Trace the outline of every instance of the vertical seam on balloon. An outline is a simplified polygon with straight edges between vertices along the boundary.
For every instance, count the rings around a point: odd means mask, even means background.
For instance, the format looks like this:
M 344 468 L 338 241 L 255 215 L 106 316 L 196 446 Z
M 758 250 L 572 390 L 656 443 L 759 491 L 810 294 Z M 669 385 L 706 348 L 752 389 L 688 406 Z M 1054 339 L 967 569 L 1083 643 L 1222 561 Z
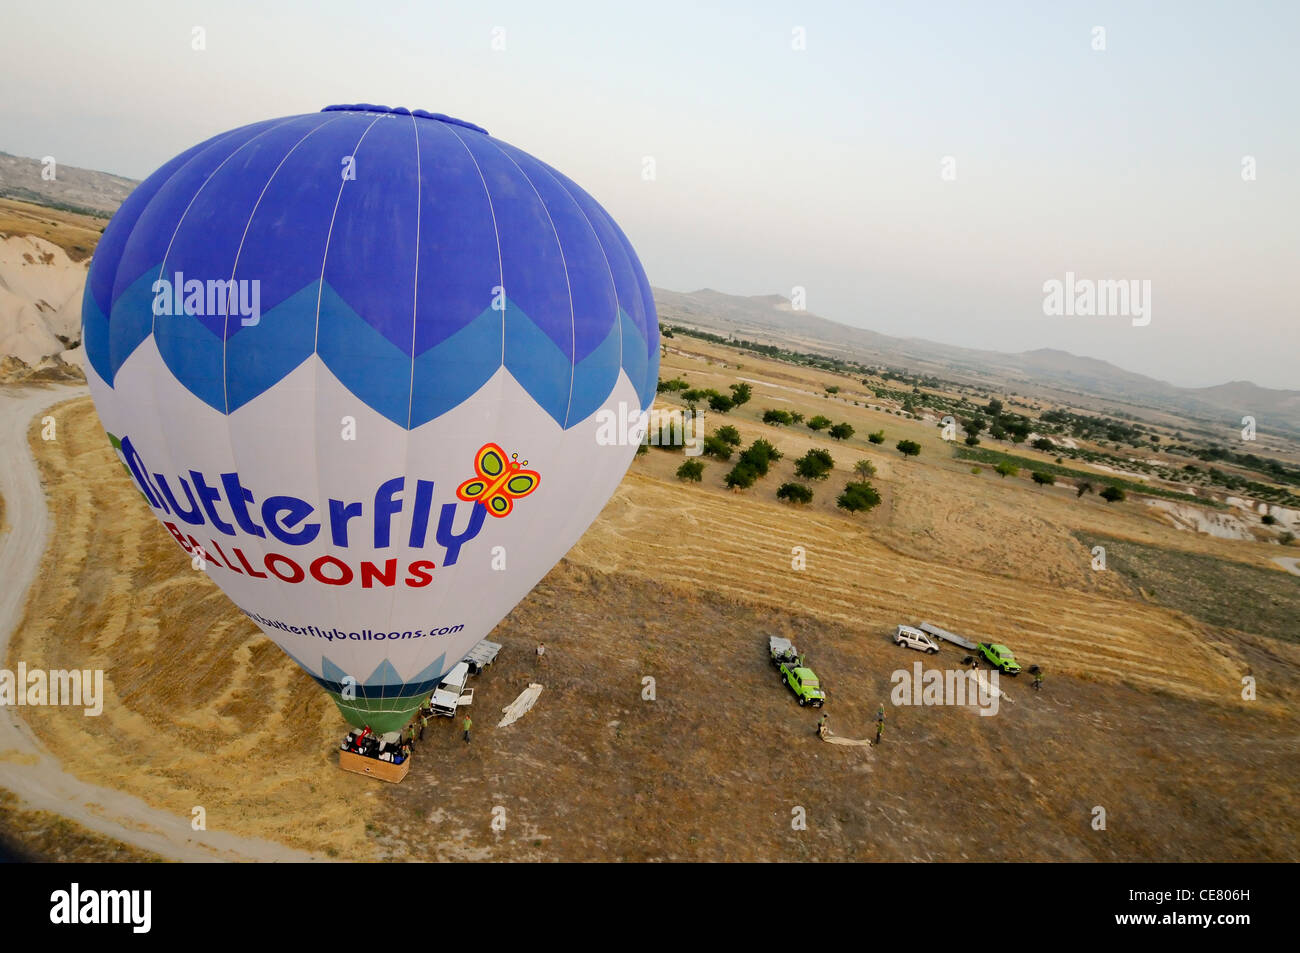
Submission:
M 499 281 L 504 296 L 504 268 L 500 242 L 500 234 L 491 193 L 479 163 L 464 139 L 454 127 L 440 123 L 436 128 L 443 129 L 455 136 L 473 164 L 484 190 L 493 224 L 495 241 L 498 253 Z M 505 309 L 503 306 L 501 320 L 501 347 L 500 366 L 504 368 L 505 356 Z M 438 610 L 441 614 L 442 603 L 439 599 Z M 439 673 L 435 680 L 440 679 L 446 672 Z
M 648 277 L 630 241 L 623 231 L 611 217 L 610 222 L 612 229 L 627 253 L 632 270 L 635 283 L 642 295 L 642 305 L 644 312 L 645 327 L 643 331 L 645 337 L 646 353 L 646 376 L 642 382 L 648 387 L 650 382 L 649 377 L 652 350 L 658 361 L 658 348 L 650 346 L 652 331 L 655 338 L 659 338 L 658 315 Z M 652 394 L 651 406 L 654 398 Z
M 313 395 L 319 390 L 319 374 L 323 362 L 318 352 L 320 311 L 323 292 L 324 274 L 332 237 L 332 232 L 341 200 L 342 192 L 348 180 L 343 178 L 332 213 L 322 256 L 322 261 L 318 283 L 318 295 L 315 320 L 315 329 L 312 352 L 316 359 L 313 365 Z M 319 428 L 312 442 L 312 458 L 317 478 L 316 482 L 318 499 L 322 498 L 320 476 L 321 472 L 319 452 L 320 445 Z M 366 128 L 352 148 L 351 153 L 353 159 L 369 131 L 378 120 L 377 116 Z M 328 600 L 334 616 L 338 618 L 337 603 L 337 593 L 331 590 Z M 351 673 L 358 686 L 363 676 L 357 673 Z M 325 653 L 322 648 L 321 670 L 323 674 Z
M 420 150 L 420 129 L 415 116 L 410 116 L 411 121 L 416 159 L 416 181 L 417 189 L 414 270 L 412 309 L 411 357 L 410 365 L 411 379 L 408 397 L 408 410 L 407 423 L 403 436 L 405 440 L 405 461 L 403 469 L 403 496 L 409 499 L 413 490 L 405 484 L 410 472 L 414 387 L 416 357 L 415 353 L 417 328 L 419 293 L 420 244 L 422 216 L 422 166 Z M 407 688 L 406 677 L 393 663 L 393 668 L 401 682 L 399 698 L 405 697 Z M 397 600 L 396 586 L 390 598 L 390 619 Z M 410 544 L 410 526 L 404 526 L 405 543 Z M 412 518 L 411 509 L 404 508 L 405 521 L 409 522 Z
M 236 252 L 231 274 L 232 282 L 237 271 L 238 263 L 254 216 L 271 183 L 289 157 L 305 140 L 334 119 L 315 125 L 308 133 L 298 140 L 279 162 L 264 186 L 251 212 L 239 245 Z M 228 339 L 223 333 L 223 394 L 225 398 L 225 422 L 224 433 L 226 437 L 232 467 L 236 473 L 241 472 L 233 434 L 233 427 L 228 396 L 227 359 Z M 268 546 L 254 536 L 247 546 L 260 554 L 264 565 Z M 258 629 L 264 637 L 266 633 L 258 625 Z M 271 638 L 272 644 L 280 644 Z M 297 662 L 297 656 L 290 655 Z M 227 314 L 227 327 L 229 320 L 229 314 Z
M 263 136 L 270 133 L 298 117 L 290 117 L 253 136 L 236 148 L 206 176 L 192 197 L 178 220 L 163 256 L 159 271 L 159 280 L 165 272 L 167 260 L 176 239 L 192 206 L 214 176 L 236 155 Z M 151 327 L 151 334 L 156 334 L 156 323 L 157 314 L 154 312 Z
M 533 181 L 514 159 L 489 138 L 489 141 L 498 152 L 511 162 L 524 178 L 536 196 L 550 223 L 561 257 L 561 263 L 564 271 L 569 302 L 571 328 L 570 383 L 564 423 L 562 429 L 567 427 L 569 414 L 571 410 L 574 382 L 576 374 L 576 333 L 573 300 L 573 293 L 562 243 L 549 209 Z
M 337 121 L 337 118 L 331 118 L 315 126 L 303 136 L 288 150 L 267 179 L 250 213 L 234 257 L 231 273 L 231 282 L 233 283 L 242 251 L 253 220 L 263 198 L 280 170 L 288 159 L 305 140 L 330 123 Z M 223 363 L 222 367 L 224 411 L 227 415 L 231 412 L 228 393 L 228 369 L 227 356 L 229 337 L 229 308 L 227 304 L 226 324 L 223 331 L 222 348 Z
M 422 169 L 420 153 L 419 131 L 414 115 L 411 120 L 415 143 L 417 192 L 414 267 L 412 310 L 412 327 L 410 357 L 411 377 L 408 395 L 408 411 L 406 429 L 409 433 L 412 423 L 416 341 L 418 310 L 418 287 L 422 197 Z
M 445 126 L 449 131 L 458 139 L 473 163 L 482 183 L 492 219 L 494 230 L 494 238 L 497 246 L 499 269 L 499 285 L 504 299 L 501 314 L 501 349 L 500 366 L 505 367 L 505 343 L 506 317 L 508 296 L 505 289 L 504 276 L 504 266 L 500 240 L 500 232 L 495 213 L 495 208 L 489 187 L 480 165 L 464 139 L 454 126 Z
M 160 278 L 165 272 L 167 260 L 179 232 L 190 209 L 208 183 L 233 157 L 253 142 L 297 117 L 289 117 L 284 122 L 278 123 L 251 137 L 234 150 L 206 176 L 178 220 L 163 257 L 159 274 Z M 179 473 L 179 469 L 167 428 L 163 421 L 163 417 L 159 417 L 158 432 L 163 451 L 166 455 L 172 471 Z M 153 313 L 153 323 L 150 334 L 154 337 L 154 345 L 158 353 L 158 360 L 166 367 L 166 361 L 158 344 L 156 336 L 156 321 L 157 315 Z M 201 542 L 198 547 L 203 554 L 203 573 L 211 580 L 207 558 L 210 554 Z M 158 384 L 163 375 L 153 375 L 150 389 L 156 400 Z M 223 414 L 222 419 L 228 425 L 228 417 Z M 195 399 L 206 405 L 206 402 L 196 396 Z M 173 380 L 179 382 L 175 375 L 171 374 Z M 183 390 L 189 390 L 182 384 Z M 197 537 L 191 536 L 197 543 Z M 193 558 L 191 553 L 191 567 Z
M 176 167 L 165 181 L 159 183 L 156 189 L 143 203 L 135 217 L 126 227 L 126 234 L 118 251 L 116 260 L 109 266 L 113 272 L 109 283 L 108 306 L 104 314 L 108 329 L 106 344 L 110 367 L 113 371 L 112 378 L 106 382 L 110 388 L 114 387 L 117 368 L 113 368 L 113 325 L 111 320 L 112 310 L 116 300 L 115 294 L 125 253 L 135 229 L 141 219 L 149 210 L 170 181 L 212 149 L 225 144 L 227 140 L 235 137 L 239 129 L 215 136 L 191 150 L 188 159 Z M 150 337 L 154 332 L 155 315 L 150 330 Z M 114 216 L 113 223 L 120 219 L 120 213 Z M 147 266 L 144 273 L 148 271 L 151 266 Z
M 586 212 L 567 187 L 553 172 L 550 168 L 542 164 L 545 172 L 570 199 L 590 229 L 605 262 L 615 300 L 613 323 L 618 332 L 620 353 L 619 368 L 622 371 L 622 348 L 623 344 L 620 314 L 619 294 L 617 286 L 604 244 Z M 574 357 L 575 378 L 577 359 L 575 342 Z M 569 425 L 568 413 L 566 413 L 565 428 Z M 617 376 L 614 384 L 617 386 Z M 569 414 L 571 412 L 571 398 Z
M 320 313 L 323 291 L 324 275 L 332 238 L 332 233 L 341 199 L 342 193 L 349 179 L 344 176 L 338 192 L 332 213 L 322 256 L 322 261 L 318 283 L 318 297 L 316 309 L 313 353 L 318 353 Z M 353 147 L 350 156 L 355 163 L 356 154 L 370 130 L 380 120 L 378 115 L 365 129 Z

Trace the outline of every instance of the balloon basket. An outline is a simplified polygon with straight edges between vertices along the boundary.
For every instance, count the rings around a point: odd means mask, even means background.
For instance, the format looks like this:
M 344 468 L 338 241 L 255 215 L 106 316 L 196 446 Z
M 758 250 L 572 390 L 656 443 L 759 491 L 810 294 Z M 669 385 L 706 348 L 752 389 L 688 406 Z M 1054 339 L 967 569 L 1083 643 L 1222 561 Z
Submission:
M 346 751 L 339 751 L 339 767 L 346 771 L 393 783 L 401 782 L 408 774 L 412 758 L 408 756 L 400 765 Z

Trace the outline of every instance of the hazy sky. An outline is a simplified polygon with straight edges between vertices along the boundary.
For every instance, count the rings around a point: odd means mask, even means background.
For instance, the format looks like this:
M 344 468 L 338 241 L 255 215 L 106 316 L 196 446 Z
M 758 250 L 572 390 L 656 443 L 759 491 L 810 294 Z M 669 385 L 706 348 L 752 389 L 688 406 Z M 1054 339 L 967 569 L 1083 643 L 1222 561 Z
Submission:
M 678 290 L 710 287 L 736 294 L 806 293 L 809 311 L 887 333 L 1003 350 L 1058 347 L 1188 386 L 1243 379 L 1274 387 L 1300 387 L 1300 3 L 844 3 L 385 2 L 103 2 L 6 4 L 0 36 L 0 149 L 141 178 L 187 146 L 231 127 L 340 102 L 373 102 L 439 111 L 470 120 L 564 171 L 606 206 L 633 240 L 653 284 Z M 1151 323 L 1136 328 L 1129 318 L 1045 316 L 1043 283 L 1069 272 L 1080 278 L 1151 281 Z M 1245 156 L 1254 157 L 1257 179 L 1243 180 Z M 193 28 L 205 30 L 206 50 L 193 50 Z M 954 160 L 955 181 L 942 178 L 944 156 Z M 655 158 L 655 179 L 642 178 L 646 156 Z

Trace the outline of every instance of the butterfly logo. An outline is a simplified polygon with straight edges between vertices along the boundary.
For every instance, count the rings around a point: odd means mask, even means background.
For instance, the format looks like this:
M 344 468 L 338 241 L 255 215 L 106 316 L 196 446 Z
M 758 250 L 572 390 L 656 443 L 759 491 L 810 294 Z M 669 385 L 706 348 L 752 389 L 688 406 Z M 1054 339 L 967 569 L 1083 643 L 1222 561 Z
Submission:
M 495 517 L 505 517 L 513 511 L 514 500 L 530 495 L 540 484 L 540 473 L 525 468 L 528 461 L 518 462 L 516 454 L 511 454 L 507 461 L 505 451 L 496 443 L 487 443 L 477 452 L 474 463 L 476 476 L 464 482 L 457 488 L 456 495 L 461 500 L 480 503 Z

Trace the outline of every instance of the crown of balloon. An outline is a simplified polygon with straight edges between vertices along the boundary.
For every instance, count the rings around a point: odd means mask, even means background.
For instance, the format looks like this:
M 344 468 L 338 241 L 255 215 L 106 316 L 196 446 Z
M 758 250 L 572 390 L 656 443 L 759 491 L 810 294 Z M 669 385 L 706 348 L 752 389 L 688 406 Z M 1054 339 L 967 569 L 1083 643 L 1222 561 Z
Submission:
M 470 129 L 486 135 L 490 134 L 485 128 L 473 123 L 441 113 L 430 112 L 422 109 L 411 110 L 401 106 L 391 107 L 381 105 L 361 103 L 362 104 L 336 104 L 323 107 L 320 112 L 343 111 L 383 113 L 399 115 L 408 115 L 418 118 L 437 121 Z

